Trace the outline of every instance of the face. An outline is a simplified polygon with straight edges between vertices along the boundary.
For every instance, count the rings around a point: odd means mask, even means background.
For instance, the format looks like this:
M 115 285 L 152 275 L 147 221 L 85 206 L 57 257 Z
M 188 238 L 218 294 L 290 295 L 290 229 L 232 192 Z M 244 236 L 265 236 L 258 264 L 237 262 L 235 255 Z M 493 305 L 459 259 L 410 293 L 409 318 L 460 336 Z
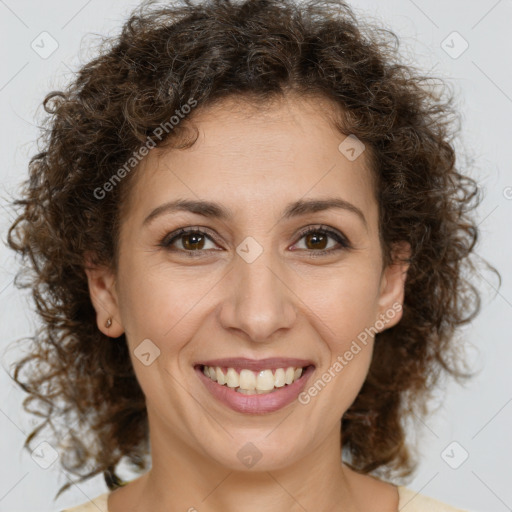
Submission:
M 196 143 L 188 149 L 153 149 L 137 170 L 120 233 L 119 263 L 115 273 L 100 268 L 86 272 L 101 331 L 115 338 L 125 331 L 136 375 L 146 397 L 153 444 L 165 439 L 190 448 L 195 454 L 229 468 L 244 469 L 244 453 L 255 449 L 264 456 L 255 467 L 261 470 L 276 469 L 310 456 L 323 442 L 339 434 L 341 418 L 356 397 L 366 377 L 372 355 L 374 334 L 399 322 L 406 267 L 394 265 L 383 269 L 378 229 L 378 209 L 365 151 L 355 160 L 351 152 L 338 148 L 347 136 L 336 131 L 325 115 L 332 107 L 319 100 L 301 100 L 289 97 L 262 111 L 228 100 L 194 114 L 193 122 L 200 132 Z M 202 364 L 223 369 L 229 384 L 223 386 L 204 375 Z M 216 208 L 172 208 L 170 204 L 178 200 L 215 203 Z M 243 385 L 277 389 L 271 393 L 248 394 L 234 390 Z M 298 380 L 283 385 L 287 367 Z M 311 201 L 338 200 L 337 206 L 317 203 Z M 103 324 L 110 315 L 114 321 L 109 329 Z M 296 367 L 306 368 L 299 379 Z

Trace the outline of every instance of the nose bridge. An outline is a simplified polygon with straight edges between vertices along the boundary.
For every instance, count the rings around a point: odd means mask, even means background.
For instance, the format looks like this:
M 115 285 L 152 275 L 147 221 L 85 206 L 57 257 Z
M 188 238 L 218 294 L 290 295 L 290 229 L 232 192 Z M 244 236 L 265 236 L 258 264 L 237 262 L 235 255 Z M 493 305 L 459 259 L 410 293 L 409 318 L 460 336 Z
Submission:
M 237 257 L 234 264 L 233 275 L 227 299 L 223 305 L 221 318 L 225 328 L 238 329 L 245 332 L 251 341 L 260 342 L 269 341 L 277 330 L 291 327 L 296 315 L 293 300 L 294 295 L 286 283 L 285 271 L 279 263 L 279 259 L 269 246 L 264 247 L 253 240 L 246 240 L 237 248 Z M 259 252 L 256 258 L 252 258 Z

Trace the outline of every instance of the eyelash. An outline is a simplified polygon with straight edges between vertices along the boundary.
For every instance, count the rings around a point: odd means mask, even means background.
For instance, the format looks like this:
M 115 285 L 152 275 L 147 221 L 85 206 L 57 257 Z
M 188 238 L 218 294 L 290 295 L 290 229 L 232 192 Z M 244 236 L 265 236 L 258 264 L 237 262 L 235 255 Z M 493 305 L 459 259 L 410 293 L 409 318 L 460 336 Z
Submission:
M 311 226 L 303 230 L 299 234 L 298 242 L 304 237 L 311 233 L 319 233 L 327 235 L 339 243 L 341 247 L 325 250 L 305 250 L 310 253 L 313 253 L 317 256 L 321 256 L 328 255 L 341 250 L 349 249 L 352 247 L 348 239 L 336 231 L 323 225 Z M 182 228 L 164 237 L 158 245 L 170 251 L 175 251 L 184 253 L 189 257 L 197 257 L 210 250 L 202 250 L 188 251 L 181 249 L 171 249 L 171 245 L 184 234 L 198 234 L 205 235 L 211 240 L 216 243 L 215 237 L 210 232 L 200 228 L 192 227 Z

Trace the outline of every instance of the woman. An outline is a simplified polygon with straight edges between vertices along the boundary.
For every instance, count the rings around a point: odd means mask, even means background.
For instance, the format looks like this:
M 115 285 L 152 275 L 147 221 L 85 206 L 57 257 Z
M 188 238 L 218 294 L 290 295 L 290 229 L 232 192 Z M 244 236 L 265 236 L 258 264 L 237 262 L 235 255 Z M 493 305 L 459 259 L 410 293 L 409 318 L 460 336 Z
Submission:
M 28 357 L 18 362 L 13 378 L 31 394 L 26 400 L 47 403 L 46 422 L 65 417 L 70 427 L 56 433 L 65 469 L 86 479 L 103 472 L 110 491 L 69 511 L 138 511 L 303 510 L 376 512 L 458 510 L 392 482 L 414 469 L 402 422 L 414 411 L 425 414 L 428 395 L 442 372 L 463 378 L 454 332 L 479 312 L 479 292 L 466 278 L 478 232 L 470 215 L 478 202 L 478 185 L 455 168 L 451 103 L 427 88 L 428 79 L 399 63 L 391 33 L 358 23 L 348 6 L 338 1 L 302 5 L 280 0 L 249 0 L 239 3 L 217 0 L 197 4 L 143 5 L 95 60 L 85 64 L 66 91 L 49 93 L 44 103 L 50 122 L 44 150 L 32 159 L 21 212 L 9 233 L 9 244 L 32 263 L 34 297 L 45 326 Z M 120 480 L 114 469 L 125 458 L 141 476 L 127 483 Z M 23 383 L 18 376 L 22 366 L 42 361 Z

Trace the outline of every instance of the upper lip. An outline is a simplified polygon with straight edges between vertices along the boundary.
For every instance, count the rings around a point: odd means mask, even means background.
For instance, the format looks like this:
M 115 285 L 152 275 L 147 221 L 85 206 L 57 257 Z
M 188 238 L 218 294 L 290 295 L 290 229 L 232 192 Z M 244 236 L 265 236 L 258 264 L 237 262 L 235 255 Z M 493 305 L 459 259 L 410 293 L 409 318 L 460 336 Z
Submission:
M 260 359 L 238 358 L 227 358 L 207 360 L 196 363 L 196 365 L 203 365 L 213 367 L 240 369 L 248 369 L 254 371 L 261 371 L 267 369 L 276 370 L 274 369 L 293 367 L 298 368 L 313 365 L 313 363 L 309 360 L 294 358 L 275 357 L 273 358 Z

